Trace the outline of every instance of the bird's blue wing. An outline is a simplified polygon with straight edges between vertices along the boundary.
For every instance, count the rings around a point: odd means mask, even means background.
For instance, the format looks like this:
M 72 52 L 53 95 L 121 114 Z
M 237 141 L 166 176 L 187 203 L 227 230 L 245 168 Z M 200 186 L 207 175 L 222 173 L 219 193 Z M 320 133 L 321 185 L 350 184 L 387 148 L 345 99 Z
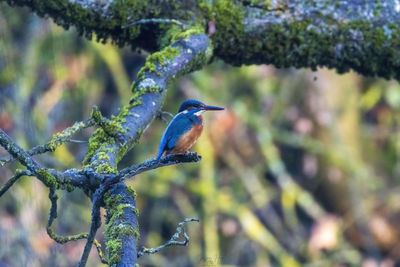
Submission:
M 184 114 L 180 113 L 173 118 L 164 132 L 161 138 L 159 146 L 159 150 L 156 159 L 159 160 L 164 152 L 164 151 L 169 150 L 171 150 L 179 139 L 179 137 L 189 130 L 191 129 L 192 123 L 190 119 Z

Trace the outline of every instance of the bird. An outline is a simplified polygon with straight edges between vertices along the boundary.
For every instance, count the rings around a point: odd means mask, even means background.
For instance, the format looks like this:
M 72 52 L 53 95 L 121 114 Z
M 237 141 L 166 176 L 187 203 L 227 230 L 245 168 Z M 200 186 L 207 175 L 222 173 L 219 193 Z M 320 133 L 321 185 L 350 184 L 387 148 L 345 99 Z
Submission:
M 164 152 L 166 155 L 173 154 L 187 154 L 201 134 L 203 129 L 203 122 L 202 113 L 208 110 L 224 110 L 224 108 L 206 105 L 200 101 L 191 99 L 182 102 L 178 111 L 177 115 L 174 116 L 164 132 L 160 140 L 158 153 L 156 159 L 159 162 Z

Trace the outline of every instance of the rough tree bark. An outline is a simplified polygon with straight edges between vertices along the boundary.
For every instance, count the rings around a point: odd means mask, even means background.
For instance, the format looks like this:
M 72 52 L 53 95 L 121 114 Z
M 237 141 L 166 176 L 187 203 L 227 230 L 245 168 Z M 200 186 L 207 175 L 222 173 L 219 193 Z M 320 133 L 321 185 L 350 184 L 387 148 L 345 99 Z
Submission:
M 4 192 L 22 175 L 35 175 L 53 190 L 80 187 L 93 199 L 92 222 L 90 233 L 83 237 L 88 240 L 80 265 L 84 266 L 96 232 L 99 225 L 98 210 L 101 205 L 107 209 L 106 238 L 109 265 L 134 266 L 137 262 L 136 238 L 138 234 L 135 201 L 133 194 L 122 181 L 127 177 L 142 171 L 164 165 L 200 160 L 195 155 L 179 158 L 167 158 L 161 164 L 149 162 L 118 172 L 117 165 L 126 152 L 134 146 L 142 133 L 159 112 L 168 83 L 178 76 L 201 68 L 217 58 L 234 65 L 249 64 L 273 64 L 278 67 L 308 67 L 314 69 L 320 66 L 337 69 L 340 73 L 352 70 L 364 75 L 399 79 L 400 53 L 400 6 L 398 1 L 352 0 L 335 1 L 303 0 L 271 1 L 253 0 L 230 1 L 214 0 L 205 1 L 183 0 L 168 1 L 114 0 L 103 1 L 89 0 L 58 0 L 52 1 L 30 0 L 4 0 L 9 4 L 29 7 L 40 16 L 50 17 L 58 24 L 66 28 L 74 25 L 81 34 L 90 39 L 94 33 L 99 41 L 110 39 L 120 46 L 127 45 L 153 52 L 147 59 L 132 87 L 132 103 L 123 107 L 118 115 L 109 120 L 104 118 L 95 108 L 89 121 L 99 127 L 90 139 L 89 150 L 85 158 L 83 170 L 69 170 L 63 173 L 44 168 L 31 158 L 32 153 L 20 150 L 5 133 L 0 132 L 0 143 L 14 157 L 27 167 L 28 171 L 16 174 L 0 192 Z M 50 151 L 74 134 L 66 131 L 54 137 L 43 152 Z M 77 128 L 87 127 L 86 122 Z
M 11 4 L 28 6 L 39 15 L 52 17 L 55 22 L 65 27 L 76 26 L 79 32 L 90 38 L 94 32 L 99 40 L 110 38 L 120 45 L 126 44 L 151 51 L 156 51 L 168 44 L 174 34 L 181 30 L 177 24 L 159 23 L 146 23 L 127 28 L 123 27 L 132 22 L 152 18 L 173 19 L 183 22 L 194 31 L 201 32 L 206 30 L 210 21 L 215 22 L 215 33 L 211 37 L 215 57 L 235 65 L 248 64 L 273 64 L 278 67 L 313 67 L 324 66 L 344 72 L 352 69 L 364 75 L 376 75 L 387 78 L 399 78 L 398 70 L 399 66 L 400 15 L 400 4 L 395 0 L 378 1 L 374 0 L 353 0 L 331 1 L 309 0 L 285 0 L 279 1 L 245 0 L 226 1 L 220 0 L 196 1 L 192 0 L 158 1 L 131 1 L 59 0 L 55 1 L 21 0 L 5 0 Z

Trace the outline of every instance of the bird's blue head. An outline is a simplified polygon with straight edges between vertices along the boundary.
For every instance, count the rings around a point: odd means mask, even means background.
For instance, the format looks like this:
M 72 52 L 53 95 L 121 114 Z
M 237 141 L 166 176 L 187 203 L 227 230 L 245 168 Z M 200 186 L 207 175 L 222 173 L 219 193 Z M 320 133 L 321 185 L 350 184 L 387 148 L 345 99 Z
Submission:
M 182 112 L 186 110 L 189 111 L 193 109 L 200 110 L 224 110 L 224 108 L 213 106 L 209 106 L 197 100 L 190 99 L 182 102 L 181 104 L 178 112 Z

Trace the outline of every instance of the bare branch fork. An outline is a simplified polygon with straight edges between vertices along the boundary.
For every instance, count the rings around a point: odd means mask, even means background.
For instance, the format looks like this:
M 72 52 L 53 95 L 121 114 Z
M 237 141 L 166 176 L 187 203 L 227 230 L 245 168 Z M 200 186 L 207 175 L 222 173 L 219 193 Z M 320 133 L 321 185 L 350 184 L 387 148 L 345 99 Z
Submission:
M 137 256 L 138 258 L 145 254 L 153 254 L 159 252 L 160 250 L 169 246 L 175 245 L 180 246 L 187 246 L 189 242 L 190 238 L 189 237 L 185 231 L 184 226 L 185 223 L 194 221 L 199 222 L 199 220 L 197 219 L 192 218 L 188 218 L 183 221 L 179 223 L 177 229 L 176 227 L 176 232 L 166 243 L 155 248 L 149 248 L 143 247 L 138 251 Z M 183 237 L 184 240 L 177 240 L 182 237 Z
M 120 114 L 109 119 L 104 118 L 95 106 L 89 119 L 83 122 L 78 122 L 58 134 L 54 135 L 48 143 L 26 151 L 18 146 L 4 131 L 0 129 L 0 145 L 6 149 L 12 157 L 28 169 L 18 171 L 0 190 L 0 197 L 22 176 L 35 176 L 50 188 L 49 197 L 51 204 L 49 219 L 46 227 L 49 236 L 57 242 L 62 243 L 86 238 L 86 244 L 78 266 L 85 266 L 91 249 L 94 243 L 98 251 L 101 261 L 110 265 L 127 266 L 134 266 L 137 262 L 137 257 L 145 253 L 154 253 L 165 247 L 173 245 L 187 245 L 189 239 L 183 228 L 184 223 L 197 220 L 193 219 L 187 219 L 178 225 L 177 232 L 166 244 L 154 249 L 143 249 L 138 253 L 136 247 L 138 232 L 137 213 L 135 197 L 125 184 L 124 180 L 149 170 L 170 165 L 200 161 L 201 157 L 194 153 L 190 153 L 183 155 L 168 155 L 159 161 L 152 159 L 146 161 L 118 171 L 117 164 L 124 154 L 135 145 L 143 132 L 158 114 L 166 91 L 167 84 L 178 76 L 195 70 L 209 63 L 212 53 L 210 41 L 205 34 L 195 34 L 191 31 L 189 35 L 183 34 L 181 39 L 160 51 L 156 57 L 149 57 L 134 84 L 133 93 L 134 97 L 129 105 L 121 108 Z M 89 232 L 68 236 L 59 236 L 52 230 L 52 225 L 57 216 L 57 197 L 55 191 L 59 189 L 71 191 L 75 188 L 81 188 L 92 200 L 92 218 Z M 61 171 L 46 168 L 36 161 L 32 156 L 38 154 L 54 151 L 60 145 L 71 140 L 73 135 L 78 131 L 89 126 L 99 126 L 89 141 L 89 150 L 84 161 L 84 166 L 82 170 L 72 169 Z M 100 209 L 103 205 L 107 210 L 106 230 L 107 260 L 101 250 L 101 246 L 95 238 L 96 233 L 101 224 Z M 11 161 L 11 157 L 1 161 L 2 165 Z M 179 241 L 178 237 L 183 237 L 184 241 Z

